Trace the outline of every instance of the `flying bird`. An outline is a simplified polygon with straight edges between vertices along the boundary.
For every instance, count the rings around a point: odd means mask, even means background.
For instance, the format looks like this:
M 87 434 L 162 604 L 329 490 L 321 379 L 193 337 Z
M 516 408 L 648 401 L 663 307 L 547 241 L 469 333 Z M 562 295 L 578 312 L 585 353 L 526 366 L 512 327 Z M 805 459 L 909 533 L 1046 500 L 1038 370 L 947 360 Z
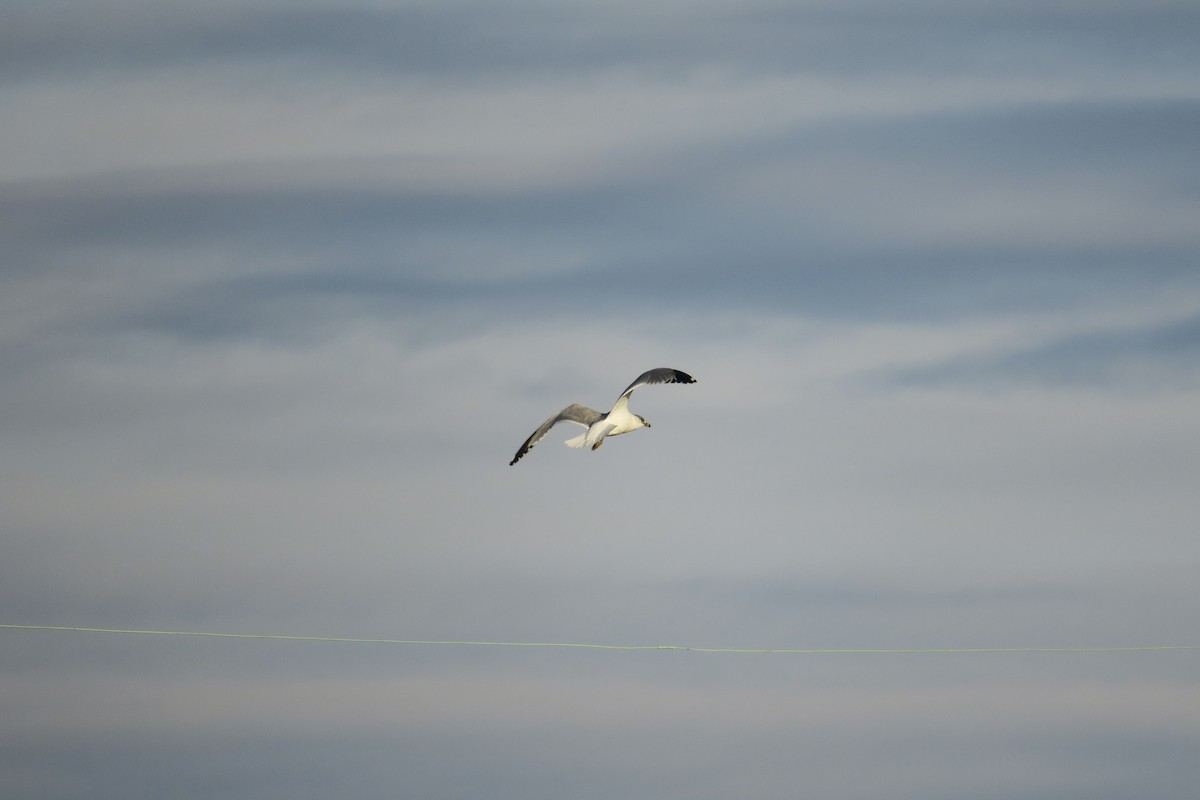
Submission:
M 602 413 L 579 404 L 572 404 L 548 419 L 531 434 L 521 446 L 510 463 L 514 465 L 544 437 L 557 423 L 565 421 L 579 425 L 587 429 L 585 433 L 566 441 L 567 446 L 577 448 L 588 446 L 594 451 L 601 446 L 605 438 L 652 426 L 644 418 L 629 411 L 628 404 L 630 396 L 636 388 L 644 385 L 670 383 L 692 384 L 696 382 L 694 378 L 684 372 L 670 368 L 656 368 L 643 373 L 624 390 L 609 412 Z

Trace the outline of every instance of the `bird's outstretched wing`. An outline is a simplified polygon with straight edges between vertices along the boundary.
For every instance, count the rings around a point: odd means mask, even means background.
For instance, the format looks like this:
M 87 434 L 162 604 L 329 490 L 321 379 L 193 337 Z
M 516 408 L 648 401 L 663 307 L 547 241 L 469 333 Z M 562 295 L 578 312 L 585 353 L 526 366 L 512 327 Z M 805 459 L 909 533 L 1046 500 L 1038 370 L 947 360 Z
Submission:
M 688 384 L 697 382 L 693 377 L 681 371 L 670 368 L 656 368 L 645 372 L 629 385 L 622 393 L 619 399 L 627 399 L 636 388 L 643 385 L 669 383 L 679 383 Z
M 544 437 L 555 424 L 562 421 L 571 422 L 587 428 L 604 416 L 599 412 L 579 404 L 572 404 L 548 419 L 531 434 L 518 450 L 510 463 L 510 466 L 515 464 Z

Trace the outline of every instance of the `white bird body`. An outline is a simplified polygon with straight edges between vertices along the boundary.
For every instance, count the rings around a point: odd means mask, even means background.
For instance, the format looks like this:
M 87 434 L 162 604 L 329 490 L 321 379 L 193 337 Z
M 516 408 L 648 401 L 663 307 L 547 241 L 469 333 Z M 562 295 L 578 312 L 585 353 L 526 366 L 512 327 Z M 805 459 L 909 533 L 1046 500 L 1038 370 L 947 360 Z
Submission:
M 651 427 L 650 423 L 640 416 L 629 411 L 628 402 L 633 390 L 642 385 L 661 383 L 694 383 L 695 379 L 683 372 L 669 368 L 656 368 L 643 373 L 622 393 L 609 412 L 602 413 L 578 404 L 572 404 L 547 420 L 525 441 L 512 460 L 510 466 L 520 460 L 557 422 L 566 421 L 587 428 L 584 433 L 565 441 L 566 446 L 576 448 L 589 447 L 593 450 L 599 448 L 607 437 L 618 435 L 645 427 Z
M 596 449 L 601 445 L 606 437 L 618 435 L 645 427 L 650 427 L 650 423 L 646 422 L 642 417 L 633 414 L 629 411 L 627 397 L 623 395 L 611 411 L 600 420 L 589 426 L 586 432 L 565 442 L 568 447 L 582 448 L 586 446 Z

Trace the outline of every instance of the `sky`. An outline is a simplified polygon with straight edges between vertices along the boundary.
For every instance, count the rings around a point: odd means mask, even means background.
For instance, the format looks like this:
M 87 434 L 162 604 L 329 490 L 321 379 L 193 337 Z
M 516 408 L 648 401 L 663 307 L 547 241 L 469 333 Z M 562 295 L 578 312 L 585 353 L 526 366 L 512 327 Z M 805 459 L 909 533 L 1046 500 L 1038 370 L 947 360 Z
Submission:
M 7 0 L 0 11 L 0 625 L 0 654 L 0 795 L 31 800 L 188 798 L 825 798 L 847 800 L 1192 798 L 1200 777 L 1200 651 L 1136 649 L 1200 644 L 1200 49 L 1200 7 L 1189 0 L 550 2 Z M 544 418 L 575 401 L 604 410 L 638 373 L 660 365 L 687 371 L 698 383 L 639 388 L 631 407 L 654 424 L 590 453 L 560 445 L 579 430 L 557 428 L 514 467 L 512 453 Z M 319 641 L 323 638 L 815 650 L 784 654 Z M 316 637 L 261 639 L 41 630 L 37 626 Z

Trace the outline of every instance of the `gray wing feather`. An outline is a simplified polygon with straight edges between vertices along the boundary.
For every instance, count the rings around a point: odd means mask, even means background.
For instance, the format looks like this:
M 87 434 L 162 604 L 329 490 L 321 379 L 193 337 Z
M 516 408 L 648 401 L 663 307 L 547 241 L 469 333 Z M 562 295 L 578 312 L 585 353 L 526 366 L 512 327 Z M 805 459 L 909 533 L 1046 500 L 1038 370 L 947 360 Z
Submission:
M 546 435 L 554 425 L 563 421 L 575 423 L 587 428 L 602 418 L 603 414 L 590 408 L 577 404 L 572 404 L 547 420 L 529 436 L 516 453 L 509 466 L 514 465 Z
M 689 384 L 697 382 L 693 377 L 681 371 L 670 368 L 656 368 L 643 373 L 624 390 L 620 397 L 626 398 L 639 386 L 652 384 L 675 383 Z

